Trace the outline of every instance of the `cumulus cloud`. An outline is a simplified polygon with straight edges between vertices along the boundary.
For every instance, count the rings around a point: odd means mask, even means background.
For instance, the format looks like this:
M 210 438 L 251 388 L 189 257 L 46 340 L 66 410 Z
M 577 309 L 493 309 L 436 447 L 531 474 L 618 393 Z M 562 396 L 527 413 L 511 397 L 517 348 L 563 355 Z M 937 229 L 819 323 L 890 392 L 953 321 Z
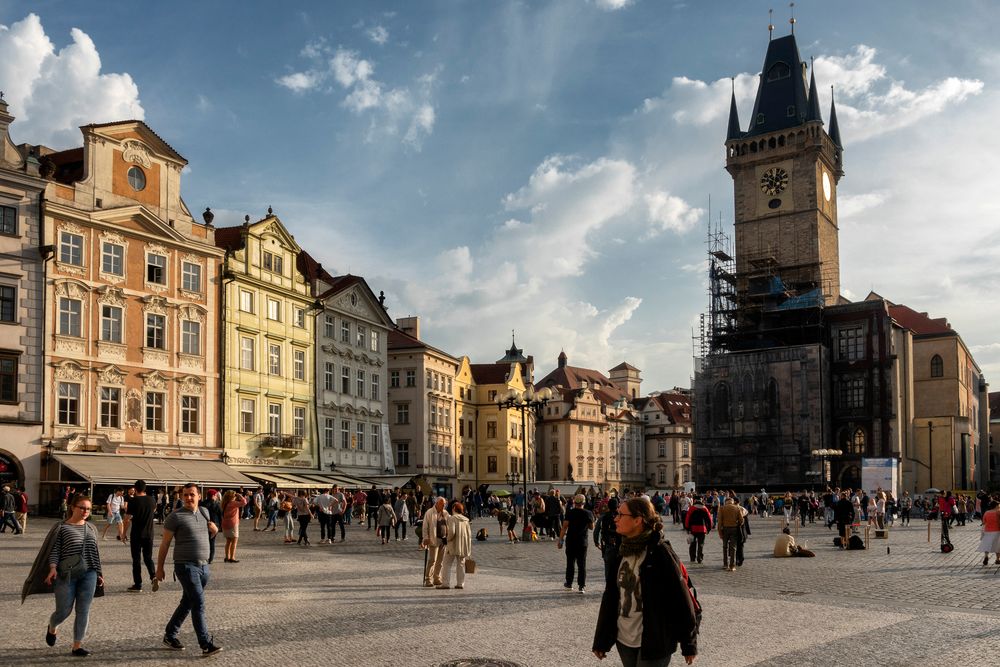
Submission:
M 72 42 L 58 51 L 46 34 L 38 15 L 30 14 L 23 19 L 9 26 L 0 25 L 0 77 L 11 112 L 18 118 L 15 128 L 19 140 L 45 144 L 55 148 L 66 148 L 80 143 L 79 126 L 90 123 L 129 119 L 144 120 L 144 110 L 140 102 L 138 88 L 128 73 L 102 73 L 100 56 L 94 43 L 86 33 L 76 28 L 70 31 Z
M 340 104 L 357 116 L 371 114 L 371 121 L 365 138 L 370 141 L 380 135 L 401 136 L 404 144 L 419 151 L 425 139 L 433 133 L 436 117 L 434 97 L 438 73 L 434 72 L 420 76 L 410 86 L 392 87 L 376 78 L 374 63 L 354 50 L 343 48 L 332 50 L 322 41 L 305 45 L 300 54 L 313 62 L 310 68 L 277 77 L 274 82 L 299 95 L 318 90 L 329 92 L 340 89 L 344 94 Z
M 884 66 L 876 62 L 877 49 L 864 45 L 858 45 L 853 52 L 843 56 L 826 56 L 815 59 L 817 81 L 823 81 L 823 88 L 820 92 L 823 110 L 828 109 L 830 103 L 828 86 L 833 85 L 837 95 L 837 109 L 843 135 L 855 143 L 912 125 L 982 92 L 984 84 L 981 80 L 948 77 L 917 90 L 907 88 L 904 82 L 892 79 Z
M 644 199 L 647 207 L 649 221 L 653 224 L 652 232 L 671 230 L 682 234 L 695 226 L 705 213 L 704 209 L 693 207 L 681 198 L 664 191 L 657 191 L 645 195 Z

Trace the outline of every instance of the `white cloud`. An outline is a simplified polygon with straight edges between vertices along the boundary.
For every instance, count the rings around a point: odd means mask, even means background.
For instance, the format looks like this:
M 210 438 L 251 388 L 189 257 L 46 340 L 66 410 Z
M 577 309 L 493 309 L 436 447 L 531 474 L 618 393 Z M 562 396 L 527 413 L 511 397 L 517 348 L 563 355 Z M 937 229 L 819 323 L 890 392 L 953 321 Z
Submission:
M 387 43 L 389 38 L 389 34 L 387 29 L 381 25 L 377 25 L 367 31 L 367 35 L 371 41 L 379 45 L 383 45 Z
M 838 218 L 842 222 L 851 222 L 854 218 L 862 213 L 874 208 L 881 206 L 889 200 L 890 196 L 888 192 L 881 191 L 879 192 L 871 192 L 854 195 L 848 194 L 839 195 L 837 199 Z
M 144 120 L 144 110 L 140 103 L 138 88 L 128 73 L 101 74 L 101 59 L 95 45 L 87 34 L 76 28 L 71 29 L 72 42 L 57 52 L 46 34 L 38 16 L 31 14 L 10 26 L 0 25 L 0 78 L 12 113 L 18 118 L 16 128 L 19 139 L 60 148 L 76 145 L 80 142 L 79 125 L 128 119 Z
M 653 226 L 652 233 L 668 230 L 683 233 L 694 227 L 705 213 L 704 209 L 693 207 L 681 198 L 664 191 L 658 191 L 644 195 L 644 197 L 648 212 L 648 217 Z
M 340 104 L 357 116 L 371 114 L 365 140 L 372 141 L 379 135 L 402 136 L 403 143 L 417 151 L 421 149 L 423 141 L 433 133 L 436 117 L 434 94 L 438 75 L 437 71 L 418 77 L 410 87 L 390 87 L 375 77 L 375 64 L 355 51 L 341 47 L 332 52 L 323 42 L 307 44 L 300 54 L 314 61 L 312 68 L 277 78 L 275 82 L 299 95 L 319 89 L 331 90 L 323 86 L 329 81 L 346 92 Z
M 841 125 L 841 134 L 845 141 L 857 142 L 913 125 L 944 110 L 982 92 L 984 85 L 981 80 L 949 77 L 931 84 L 920 90 L 909 90 L 903 82 L 892 79 L 884 66 L 876 62 L 877 50 L 865 45 L 857 45 L 853 53 L 843 56 L 823 56 L 815 60 L 817 82 L 824 82 L 820 91 L 821 107 L 826 114 L 830 104 L 828 85 L 833 85 L 837 96 L 838 119 Z
M 601 9 L 607 11 L 615 11 L 620 10 L 632 4 L 632 0 L 596 0 L 596 5 Z

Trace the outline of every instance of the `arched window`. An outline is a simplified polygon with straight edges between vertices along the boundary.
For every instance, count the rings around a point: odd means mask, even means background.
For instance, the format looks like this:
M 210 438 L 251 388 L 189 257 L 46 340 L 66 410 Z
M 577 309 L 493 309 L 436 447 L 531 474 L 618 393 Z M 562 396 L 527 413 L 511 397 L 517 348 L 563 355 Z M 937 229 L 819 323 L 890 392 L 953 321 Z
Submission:
M 778 386 L 775 379 L 771 378 L 768 383 L 767 387 L 766 402 L 767 416 L 772 418 L 777 417 L 779 409 L 779 401 Z
M 741 397 L 744 403 L 750 403 L 753 399 L 753 380 L 750 374 L 748 373 L 744 375 L 742 385 L 742 395 Z
M 730 422 L 730 402 L 729 389 L 727 383 L 720 383 L 715 387 L 714 404 L 714 422 L 718 425 Z
M 931 377 L 943 377 L 943 360 L 939 355 L 935 354 L 932 358 L 930 362 L 930 367 Z
M 851 444 L 850 451 L 854 454 L 865 454 L 865 432 L 861 427 L 855 430 Z
M 836 443 L 837 441 L 837 448 L 845 452 L 851 452 L 851 440 L 849 431 L 846 427 L 840 429 L 837 434 Z

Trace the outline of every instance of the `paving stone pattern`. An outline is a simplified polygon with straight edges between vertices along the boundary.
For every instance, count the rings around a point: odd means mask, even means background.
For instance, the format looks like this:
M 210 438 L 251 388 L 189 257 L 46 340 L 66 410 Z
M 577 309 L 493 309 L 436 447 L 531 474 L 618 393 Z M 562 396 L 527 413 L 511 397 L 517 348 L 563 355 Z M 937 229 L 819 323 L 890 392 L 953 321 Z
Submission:
M 563 590 L 564 556 L 551 541 L 510 545 L 494 536 L 504 534 L 493 520 L 475 520 L 474 527 L 487 526 L 494 537 L 473 547 L 480 572 L 467 578 L 465 590 L 435 590 L 421 587 L 423 556 L 411 531 L 409 540 L 382 546 L 372 531 L 350 525 L 347 542 L 308 548 L 281 544 L 281 532 L 254 533 L 248 521 L 242 529 L 238 564 L 214 563 L 208 591 L 209 624 L 224 652 L 209 660 L 218 665 L 414 666 L 515 664 L 527 667 L 622 664 L 614 652 L 600 663 L 589 653 L 604 576 L 597 549 L 590 549 L 587 595 Z M 721 541 L 713 534 L 706 543 L 706 563 L 689 567 L 705 610 L 697 665 L 745 666 L 995 664 L 1000 651 L 1000 567 L 981 565 L 978 521 L 952 531 L 955 552 L 940 554 L 936 526 L 929 543 L 924 522 L 891 531 L 889 540 L 873 540 L 869 551 L 842 552 L 832 546 L 833 533 L 817 523 L 799 529 L 799 538 L 818 553 L 815 559 L 773 559 L 770 554 L 779 519 L 755 519 L 744 566 L 732 574 L 721 569 Z M 86 647 L 95 652 L 90 662 L 136 665 L 172 665 L 201 657 L 189 623 L 180 636 L 189 649 L 174 653 L 161 646 L 163 628 L 179 598 L 181 588 L 169 579 L 158 592 L 127 593 L 131 569 L 128 547 L 111 539 L 101 543 L 109 595 L 94 602 Z M 33 519 L 27 536 L 0 535 L 0 602 L 5 633 L 0 646 L 0 665 L 79 664 L 69 655 L 70 621 L 62 626 L 56 648 L 44 645 L 44 626 L 54 606 L 52 596 L 33 596 L 21 607 L 19 589 L 51 520 Z M 668 535 L 686 561 L 685 534 L 668 525 Z M 309 529 L 318 544 L 318 526 Z

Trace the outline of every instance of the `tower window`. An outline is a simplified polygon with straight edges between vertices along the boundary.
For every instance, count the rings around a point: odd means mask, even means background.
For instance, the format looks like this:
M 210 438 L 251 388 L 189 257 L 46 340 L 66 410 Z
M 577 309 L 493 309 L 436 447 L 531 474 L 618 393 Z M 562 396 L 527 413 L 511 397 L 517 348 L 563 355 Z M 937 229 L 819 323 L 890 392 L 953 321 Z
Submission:
M 762 113 L 758 113 L 756 119 L 756 125 L 760 125 L 764 124 L 765 119 L 765 115 Z
M 775 81 L 787 78 L 791 75 L 791 69 L 785 62 L 777 62 L 768 70 L 767 77 L 767 81 Z
M 793 117 L 795 116 L 796 108 L 794 105 L 789 105 L 787 108 L 786 112 L 786 116 L 789 117 Z
M 931 377 L 943 377 L 943 361 L 941 356 L 935 354 L 932 358 L 930 364 L 931 373 Z

